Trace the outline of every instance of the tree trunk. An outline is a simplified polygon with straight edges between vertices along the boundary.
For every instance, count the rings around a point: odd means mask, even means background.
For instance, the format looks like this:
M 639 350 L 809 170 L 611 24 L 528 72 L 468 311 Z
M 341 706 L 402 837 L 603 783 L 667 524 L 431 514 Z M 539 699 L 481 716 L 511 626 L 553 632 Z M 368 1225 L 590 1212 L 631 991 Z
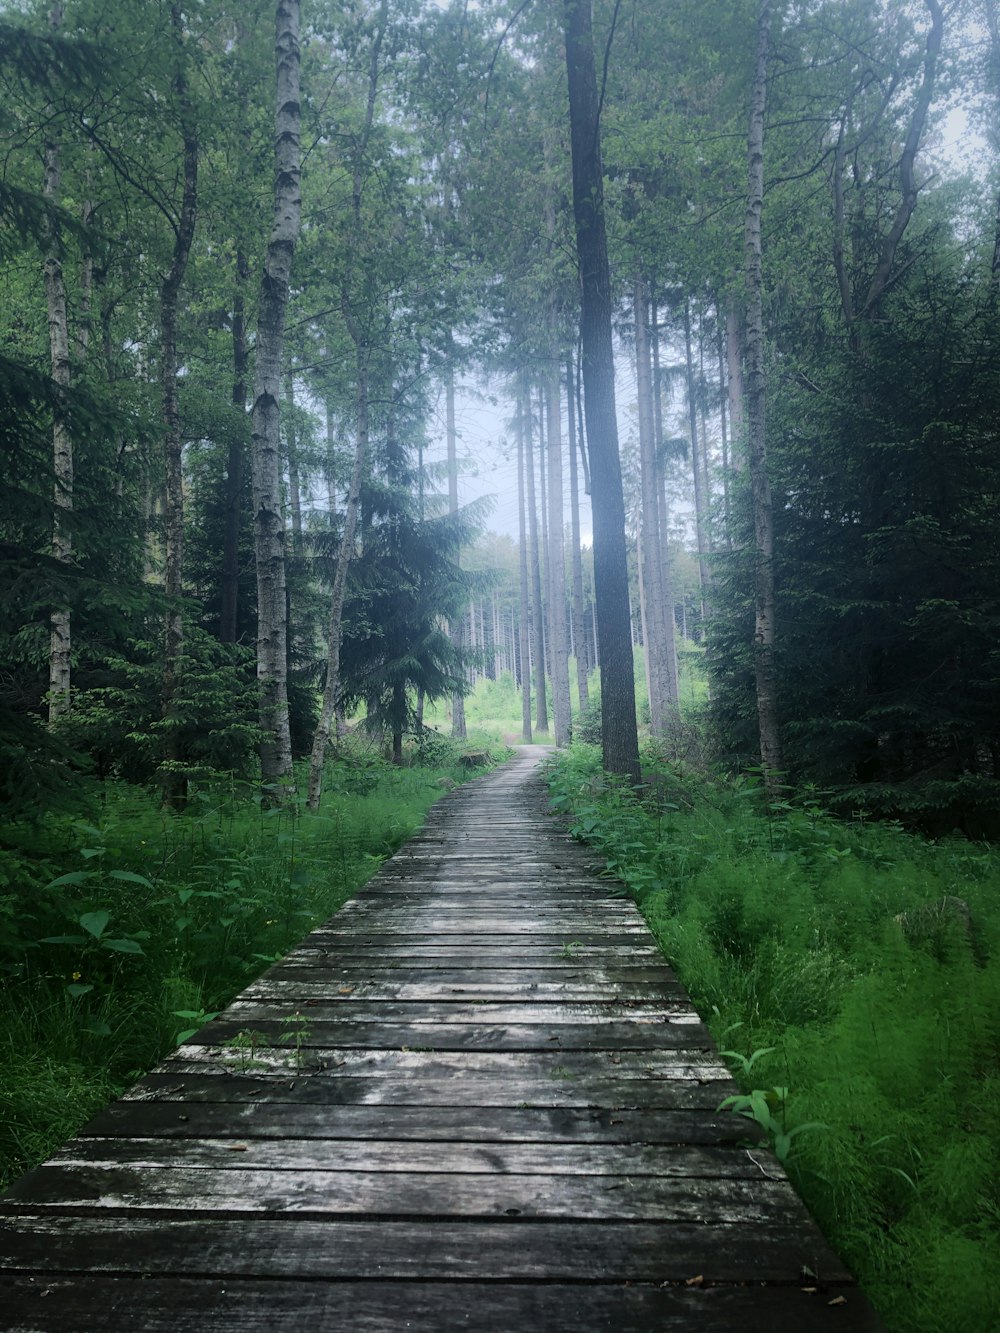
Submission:
M 531 666 L 529 650 L 529 631 L 530 608 L 528 562 L 528 539 L 525 508 L 525 439 L 523 405 L 523 396 L 519 390 L 517 401 L 518 509 L 519 529 L 519 576 L 520 610 L 518 621 L 519 666 L 522 701 L 522 738 L 525 743 L 532 743 L 531 709 Z
M 72 534 L 65 518 L 73 509 L 73 447 L 64 398 L 70 385 L 69 320 L 59 237 L 51 235 L 44 265 L 44 282 L 46 294 L 51 375 L 54 385 L 55 408 L 52 431 L 54 484 L 53 499 L 52 553 L 55 560 L 69 565 L 72 558 Z M 71 615 L 68 606 L 54 608 L 50 615 L 48 720 L 51 726 L 70 709 L 71 682 Z M 60 194 L 60 148 L 54 138 L 47 138 L 44 149 L 44 198 L 58 206 Z M 55 3 L 49 13 L 49 29 L 56 34 L 62 26 L 64 5 Z
M 275 173 L 273 225 L 266 253 L 260 295 L 252 418 L 253 498 L 258 604 L 257 660 L 262 777 L 278 800 L 291 784 L 292 764 L 287 693 L 287 634 L 285 535 L 281 499 L 280 379 L 285 320 L 293 256 L 299 232 L 301 213 L 300 164 L 300 0 L 277 0 L 275 30 L 276 68 Z
M 562 447 L 560 400 L 560 378 L 557 359 L 553 358 L 550 369 L 547 395 L 548 417 L 547 433 L 548 479 L 548 544 L 550 651 L 550 670 L 553 692 L 554 738 L 557 746 L 569 745 L 571 731 L 571 721 L 566 614 L 565 564 L 563 525 Z
M 764 138 L 771 15 L 770 0 L 759 0 L 756 66 L 751 93 L 748 141 L 748 185 L 745 231 L 745 262 L 747 304 L 746 333 L 748 457 L 753 501 L 756 547 L 754 661 L 761 758 L 766 793 L 772 800 L 779 794 L 782 763 L 774 662 L 775 639 L 774 522 L 766 456 L 762 248 L 761 232 L 764 177 Z
M 160 368 L 165 467 L 165 592 L 168 603 L 166 616 L 164 665 L 162 683 L 163 715 L 167 723 L 176 722 L 174 700 L 183 649 L 183 614 L 181 608 L 184 524 L 182 458 L 183 447 L 177 385 L 178 360 L 177 329 L 179 294 L 188 263 L 196 223 L 199 146 L 187 84 L 182 10 L 175 2 L 170 9 L 176 66 L 173 88 L 177 103 L 183 140 L 183 180 L 181 206 L 174 233 L 174 246 L 171 264 L 160 286 L 161 349 Z M 177 770 L 181 758 L 177 725 L 167 725 L 165 744 L 164 804 L 175 805 L 183 801 L 186 784 Z
M 719 387 L 719 405 L 721 448 L 721 466 L 723 490 L 723 519 L 725 543 L 728 549 L 732 549 L 730 480 L 731 464 L 727 423 L 727 407 L 724 338 L 724 333 L 721 320 L 721 312 L 717 309 L 717 352 Z
M 661 383 L 659 341 L 659 322 L 657 304 L 654 296 L 651 307 L 652 313 L 650 332 L 653 375 L 655 485 L 659 536 L 660 580 L 664 636 L 664 662 L 666 674 L 666 697 L 669 705 L 676 710 L 679 699 L 679 682 L 675 624 L 673 575 L 669 542 L 669 510 L 667 499 Z
M 729 417 L 732 442 L 732 463 L 734 471 L 741 472 L 744 465 L 743 433 L 744 429 L 744 391 L 743 358 L 744 353 L 743 324 L 734 302 L 730 302 L 727 308 L 726 321 L 726 352 Z
M 232 327 L 233 371 L 232 403 L 234 408 L 234 420 L 228 446 L 225 495 L 224 542 L 221 597 L 220 640 L 226 644 L 237 640 L 239 592 L 239 543 L 244 479 L 246 411 L 248 362 L 245 310 L 245 292 L 249 274 L 249 266 L 245 251 L 237 248 Z
M 701 600 L 701 613 L 704 620 L 706 602 L 710 579 L 707 561 L 708 544 L 707 539 L 706 501 L 699 445 L 697 398 L 693 363 L 690 309 L 690 302 L 685 300 L 684 317 L 686 364 L 686 387 L 695 507 L 696 532 Z
M 570 477 L 572 564 L 572 618 L 576 664 L 579 705 L 581 712 L 588 707 L 589 701 L 587 661 L 588 657 L 584 612 L 580 520 L 579 485 L 577 459 L 575 395 L 575 377 L 572 358 L 568 358 L 566 370 Z
M 658 479 L 647 307 L 647 289 L 644 281 L 637 280 L 633 291 L 640 456 L 640 557 L 645 608 L 644 641 L 648 680 L 651 733 L 657 736 L 664 734 L 670 701 L 667 629 L 664 612 L 665 603 L 662 576 L 663 565 L 659 528 Z
M 321 711 L 311 751 L 307 799 L 308 807 L 313 810 L 318 808 L 322 790 L 323 769 L 332 723 L 338 712 L 340 691 L 340 660 L 343 613 L 349 567 L 353 557 L 360 510 L 360 493 L 366 470 L 369 444 L 369 401 L 367 355 L 362 347 L 357 353 L 355 454 L 345 507 L 344 528 L 338 553 L 330 604 L 326 676 Z
M 632 652 L 630 640 L 625 515 L 617 431 L 612 333 L 612 303 L 605 223 L 598 92 L 593 47 L 591 0 L 563 0 L 570 115 L 574 212 L 582 294 L 581 326 L 586 424 L 592 484 L 596 613 L 602 680 L 602 752 L 605 769 L 640 782 Z
M 295 427 L 295 400 L 294 373 L 290 365 L 286 372 L 285 389 L 287 410 L 286 414 L 287 418 L 285 431 L 289 487 L 289 506 L 291 519 L 293 552 L 297 555 L 301 554 L 303 534 L 298 448 Z
M 524 425 L 526 488 L 528 503 L 529 537 L 529 562 L 532 590 L 532 618 L 531 622 L 536 699 L 536 729 L 538 733 L 548 734 L 548 720 L 545 674 L 544 621 L 545 612 L 543 599 L 539 552 L 539 530 L 535 490 L 532 407 L 530 390 L 525 383 L 523 394 L 527 412 L 522 418 Z
M 455 514 L 458 510 L 457 434 L 456 429 L 454 371 L 450 358 L 452 344 L 449 336 L 449 362 L 446 372 L 446 432 L 449 499 L 449 512 Z M 467 737 L 464 697 L 461 692 L 456 691 L 452 696 L 452 737 L 464 741 Z M 464 616 L 458 616 L 451 627 L 451 638 L 456 651 L 460 653 L 465 650 Z M 460 558 L 455 562 L 460 566 Z

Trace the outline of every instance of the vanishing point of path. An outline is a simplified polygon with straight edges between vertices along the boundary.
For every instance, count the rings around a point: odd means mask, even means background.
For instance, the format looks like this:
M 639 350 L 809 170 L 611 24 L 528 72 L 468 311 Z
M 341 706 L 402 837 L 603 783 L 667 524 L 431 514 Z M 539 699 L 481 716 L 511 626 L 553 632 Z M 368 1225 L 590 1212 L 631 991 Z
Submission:
M 498 1330 L 504 1333 L 850 1331 L 880 1326 L 764 1147 L 748 1140 L 749 1122 L 715 1109 L 733 1088 L 708 1035 L 632 904 L 611 894 L 598 864 L 547 816 L 538 752 L 523 748 L 516 760 L 443 798 L 424 827 L 351 902 L 249 988 L 218 1018 L 0 1200 L 0 1327 L 14 1333 L 217 1333 Z

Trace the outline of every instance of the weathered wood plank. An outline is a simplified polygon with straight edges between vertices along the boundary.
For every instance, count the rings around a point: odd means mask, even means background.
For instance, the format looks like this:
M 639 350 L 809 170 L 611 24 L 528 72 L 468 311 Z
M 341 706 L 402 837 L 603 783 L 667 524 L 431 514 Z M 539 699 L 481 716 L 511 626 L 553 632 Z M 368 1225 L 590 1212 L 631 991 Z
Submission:
M 302 1051 L 264 1046 L 250 1047 L 202 1046 L 186 1044 L 160 1065 L 155 1073 L 201 1073 L 222 1077 L 250 1071 L 321 1079 L 334 1076 L 340 1079 L 406 1076 L 426 1080 L 461 1078 L 495 1079 L 498 1083 L 510 1078 L 563 1082 L 608 1077 L 629 1081 L 672 1081 L 729 1082 L 730 1074 L 713 1050 L 583 1051 L 573 1050 L 509 1051 L 323 1048 Z
M 702 1022 L 689 1002 L 683 1000 L 628 1004 L 619 1000 L 589 1001 L 532 1001 L 517 1003 L 493 1000 L 467 1001 L 460 999 L 430 1001 L 364 1000 L 351 993 L 344 995 L 339 993 L 329 1001 L 307 1001 L 301 1007 L 292 1002 L 281 1005 L 249 999 L 235 1001 L 225 1012 L 226 1019 L 244 1026 L 256 1018 L 283 1022 L 300 1014 L 308 1021 L 352 1021 L 390 1024 L 399 1022 L 550 1025 L 616 1023 L 624 1021 L 640 1026 L 675 1024 L 691 1026 Z
M 755 1146 L 735 1153 L 731 1148 L 685 1145 L 563 1143 L 521 1144 L 491 1143 L 293 1139 L 232 1142 L 229 1138 L 173 1140 L 154 1137 L 126 1139 L 90 1137 L 72 1140 L 48 1161 L 51 1167 L 139 1167 L 178 1169 L 423 1173 L 561 1176 L 695 1177 L 712 1179 L 784 1181 L 784 1174 L 770 1153 Z
M 387 1019 L 376 1023 L 307 1020 L 307 1026 L 291 1030 L 286 1022 L 259 1019 L 216 1021 L 203 1029 L 189 1045 L 216 1046 L 241 1039 L 250 1028 L 272 1046 L 303 1051 L 356 1047 L 366 1049 L 419 1049 L 439 1051 L 485 1050 L 513 1052 L 574 1051 L 645 1051 L 685 1049 L 710 1050 L 713 1044 L 707 1028 L 696 1024 L 638 1023 L 626 1020 L 596 1024 L 522 1024 L 422 1022 L 394 1023 Z
M 679 1288 L 640 1284 L 489 1283 L 240 1281 L 231 1279 L 141 1278 L 88 1275 L 84 1278 L 0 1278 L 0 1297 L 8 1321 L 6 1333 L 100 1333 L 111 1328 L 156 1333 L 274 1333 L 274 1329 L 349 1329 L 354 1333 L 399 1333 L 402 1318 L 409 1333 L 466 1333 L 486 1327 L 507 1331 L 527 1329 L 558 1333 L 603 1329 L 624 1333 L 766 1333 L 868 1333 L 881 1327 L 860 1296 L 851 1290 L 843 1304 L 829 1304 L 843 1294 L 834 1288 L 812 1296 L 796 1287 L 710 1286 Z
M 740 1144 L 761 1139 L 755 1123 L 731 1114 L 704 1111 L 559 1107 L 554 1108 L 434 1106 L 366 1106 L 254 1101 L 199 1102 L 165 1101 L 120 1101 L 110 1104 L 81 1129 L 80 1136 L 187 1138 L 193 1137 L 362 1139 L 503 1143 L 573 1143 Z
M 328 1216 L 574 1219 L 616 1221 L 643 1220 L 786 1225 L 808 1225 L 808 1215 L 786 1180 L 648 1176 L 461 1174 L 445 1172 L 348 1172 L 335 1169 L 307 1171 L 132 1166 L 118 1164 L 93 1166 L 42 1165 L 18 1181 L 2 1202 L 5 1215 L 47 1207 L 207 1213 Z
M 454 1222 L 334 1221 L 200 1218 L 195 1221 L 163 1217 L 47 1213 L 0 1220 L 0 1265 L 5 1271 L 159 1273 L 186 1271 L 189 1275 L 326 1278 L 589 1281 L 598 1270 L 606 1281 L 684 1281 L 699 1273 L 708 1282 L 766 1281 L 804 1284 L 803 1268 L 820 1275 L 824 1284 L 850 1282 L 849 1274 L 828 1248 L 794 1228 L 775 1225 L 765 1233 L 751 1225 L 721 1224 L 711 1228 L 684 1223 L 640 1223 Z
M 730 1082 L 671 1079 L 630 1080 L 614 1075 L 567 1079 L 509 1075 L 500 1080 L 488 1075 L 435 1078 L 324 1077 L 252 1073 L 224 1075 L 175 1071 L 150 1074 L 124 1095 L 126 1100 L 154 1099 L 223 1102 L 259 1102 L 324 1105 L 479 1107 L 538 1107 L 694 1109 L 716 1112 L 721 1099 L 735 1089 Z

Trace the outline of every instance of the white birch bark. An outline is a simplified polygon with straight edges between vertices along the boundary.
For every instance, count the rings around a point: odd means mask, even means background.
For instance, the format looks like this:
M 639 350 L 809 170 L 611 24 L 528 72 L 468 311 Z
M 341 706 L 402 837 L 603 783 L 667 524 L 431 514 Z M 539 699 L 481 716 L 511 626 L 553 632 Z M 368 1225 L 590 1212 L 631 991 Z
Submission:
M 301 108 L 300 97 L 299 0 L 278 0 L 275 23 L 276 85 L 274 214 L 261 281 L 252 414 L 253 505 L 258 601 L 257 672 L 258 679 L 262 777 L 278 800 L 291 784 L 292 764 L 287 692 L 287 633 L 285 535 L 281 498 L 280 392 L 283 339 L 293 257 L 299 233 L 301 214 L 300 161 Z

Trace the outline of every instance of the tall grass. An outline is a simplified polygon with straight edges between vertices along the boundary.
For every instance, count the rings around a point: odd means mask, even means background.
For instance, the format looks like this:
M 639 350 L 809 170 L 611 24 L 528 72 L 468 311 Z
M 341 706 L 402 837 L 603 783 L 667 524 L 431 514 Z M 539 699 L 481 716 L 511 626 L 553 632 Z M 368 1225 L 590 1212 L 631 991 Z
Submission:
M 995 848 L 954 838 L 931 843 L 892 826 L 832 819 L 815 794 L 769 807 L 753 781 L 718 782 L 647 757 L 648 783 L 641 803 L 601 776 L 595 751 L 578 746 L 552 768 L 554 799 L 572 816 L 574 832 L 602 850 L 612 870 L 631 888 L 661 946 L 722 1046 L 733 1051 L 733 1066 L 746 1089 L 769 1093 L 786 1129 L 819 1124 L 785 1141 L 789 1173 L 836 1248 L 853 1268 L 890 1328 L 900 1333 L 949 1333 L 1000 1328 L 1000 856 Z
M 430 805 L 449 787 L 470 775 L 444 740 L 434 746 L 434 766 L 394 767 L 368 752 L 350 751 L 329 765 L 323 804 L 314 815 L 295 803 L 279 810 L 224 789 L 202 792 L 185 815 L 163 814 L 152 795 L 122 784 L 101 788 L 83 816 L 51 815 L 6 829 L 0 853 L 0 1181 L 4 1183 L 45 1157 L 87 1117 L 165 1055 L 184 1031 L 197 1027 L 303 935 L 344 903 L 421 824 Z

